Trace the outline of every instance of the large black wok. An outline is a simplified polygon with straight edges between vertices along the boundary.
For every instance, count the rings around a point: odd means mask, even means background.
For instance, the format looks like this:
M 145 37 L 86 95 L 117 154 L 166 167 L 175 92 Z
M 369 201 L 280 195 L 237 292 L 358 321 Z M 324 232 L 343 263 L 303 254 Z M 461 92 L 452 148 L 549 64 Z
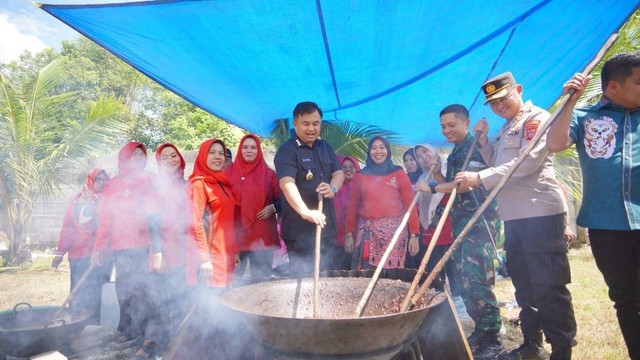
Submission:
M 92 313 L 87 310 L 74 311 L 66 310 L 56 319 L 52 320 L 53 316 L 59 308 L 58 306 L 39 306 L 33 307 L 26 303 L 19 303 L 13 309 L 0 312 L 0 353 L 18 357 L 27 357 L 51 350 L 60 349 L 65 345 L 70 344 L 73 338 L 83 330 L 90 320 Z
M 231 289 L 221 295 L 220 301 L 223 306 L 240 316 L 249 330 L 260 343 L 274 349 L 294 353 L 334 356 L 361 354 L 370 354 L 400 346 L 412 336 L 424 320 L 430 308 L 442 302 L 445 298 L 444 293 L 438 293 L 429 305 L 404 313 L 392 313 L 391 305 L 400 303 L 409 285 L 399 280 L 380 279 L 361 318 L 355 317 L 354 311 L 367 286 L 370 279 L 349 277 L 320 278 L 319 318 L 313 318 L 313 278 L 272 281 L 254 284 Z M 392 357 L 387 354 L 384 358 Z

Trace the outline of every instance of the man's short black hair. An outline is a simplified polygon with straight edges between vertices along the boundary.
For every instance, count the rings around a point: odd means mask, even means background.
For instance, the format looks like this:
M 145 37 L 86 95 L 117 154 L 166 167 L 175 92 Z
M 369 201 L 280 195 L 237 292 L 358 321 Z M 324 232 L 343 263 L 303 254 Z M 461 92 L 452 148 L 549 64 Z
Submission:
M 446 114 L 451 113 L 452 113 L 457 117 L 462 120 L 468 120 L 469 118 L 469 113 L 466 107 L 460 104 L 453 104 L 447 106 L 443 109 L 441 111 L 439 115 L 441 117 Z
M 301 102 L 297 104 L 293 111 L 293 117 L 294 119 L 299 116 L 305 114 L 310 114 L 316 111 L 318 111 L 321 119 L 323 115 L 322 111 L 315 102 L 305 101 L 305 102 Z
M 603 66 L 601 73 L 601 83 L 602 91 L 604 92 L 609 82 L 614 81 L 620 83 L 622 83 L 631 76 L 635 67 L 640 67 L 640 53 L 636 52 L 632 53 L 621 53 L 613 55 L 610 59 L 607 60 Z

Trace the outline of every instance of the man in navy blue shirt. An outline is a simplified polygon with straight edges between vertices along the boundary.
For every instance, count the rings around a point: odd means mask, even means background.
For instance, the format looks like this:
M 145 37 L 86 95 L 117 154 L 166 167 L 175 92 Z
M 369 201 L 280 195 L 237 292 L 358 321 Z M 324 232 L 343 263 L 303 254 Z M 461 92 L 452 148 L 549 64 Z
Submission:
M 279 184 L 286 200 L 283 204 L 281 231 L 281 235 L 287 246 L 292 275 L 299 277 L 309 276 L 313 271 L 316 225 L 323 226 L 321 245 L 323 255 L 335 239 L 335 214 L 332 200 L 344 181 L 344 174 L 332 148 L 326 141 L 319 139 L 323 111 L 314 102 L 300 102 L 293 111 L 293 126 L 296 133 L 278 149 L 274 159 Z M 326 269 L 331 260 L 322 255 L 321 268 Z M 323 200 L 323 212 L 318 211 L 319 195 Z

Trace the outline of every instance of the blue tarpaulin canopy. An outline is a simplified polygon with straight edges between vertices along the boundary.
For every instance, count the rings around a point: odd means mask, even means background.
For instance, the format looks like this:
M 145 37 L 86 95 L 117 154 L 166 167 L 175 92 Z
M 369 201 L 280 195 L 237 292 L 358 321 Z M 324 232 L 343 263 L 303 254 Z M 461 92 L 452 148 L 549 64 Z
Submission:
M 166 0 L 149 2 L 91 5 L 40 5 L 43 9 L 94 41 L 170 90 L 203 109 L 235 125 L 263 136 L 268 136 L 276 119 L 289 118 L 296 103 L 307 100 L 316 101 L 325 111 L 324 118 L 369 124 L 398 133 L 406 144 L 427 142 L 443 145 L 438 115 L 443 106 L 458 102 L 470 108 L 472 122 L 487 116 L 494 134 L 505 120 L 497 118 L 484 103 L 480 84 L 501 72 L 511 71 L 524 88 L 524 97 L 543 107 L 549 107 L 559 98 L 563 82 L 587 64 L 610 35 L 616 31 L 638 6 L 639 1 L 567 0 L 422 1 L 408 0 L 380 1 L 352 0 Z

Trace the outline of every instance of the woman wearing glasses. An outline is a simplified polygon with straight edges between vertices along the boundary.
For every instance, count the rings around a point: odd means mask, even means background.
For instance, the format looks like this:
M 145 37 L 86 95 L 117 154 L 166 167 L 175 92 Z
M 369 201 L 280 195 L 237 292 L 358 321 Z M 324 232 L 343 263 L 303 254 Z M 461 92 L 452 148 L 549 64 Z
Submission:
M 352 181 L 356 174 L 360 169 L 359 162 L 354 158 L 349 156 L 335 155 L 340 163 L 345 177 L 343 185 L 341 189 L 334 198 L 334 205 L 336 216 L 336 233 L 335 246 L 332 247 L 333 269 L 346 270 L 351 269 L 351 254 L 345 251 L 345 231 L 348 203 L 350 196 Z

